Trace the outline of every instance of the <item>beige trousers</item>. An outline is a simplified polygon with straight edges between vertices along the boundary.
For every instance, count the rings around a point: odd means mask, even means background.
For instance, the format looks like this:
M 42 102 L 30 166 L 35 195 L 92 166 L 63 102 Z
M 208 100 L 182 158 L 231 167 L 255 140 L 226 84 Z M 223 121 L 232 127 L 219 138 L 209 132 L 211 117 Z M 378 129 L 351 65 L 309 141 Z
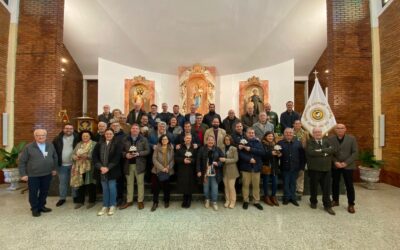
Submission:
M 232 179 L 225 177 L 223 177 L 224 186 L 225 192 L 225 198 L 227 202 L 235 204 L 236 200 L 236 195 L 235 184 L 236 178 L 232 178 Z
M 302 193 L 303 193 L 304 189 L 304 172 L 305 174 L 304 170 L 300 170 L 298 174 L 298 176 L 296 182 L 296 191 Z
M 134 191 L 135 177 L 136 177 L 138 189 L 138 202 L 143 202 L 144 198 L 144 173 L 138 174 L 137 173 L 136 168 L 136 164 L 130 164 L 129 167 L 129 175 L 124 175 L 126 176 L 127 184 L 127 202 L 131 202 L 133 201 Z
M 260 173 L 248 172 L 242 171 L 242 190 L 243 198 L 244 202 L 249 202 L 250 184 L 252 187 L 252 194 L 254 201 L 255 204 L 259 203 L 260 199 Z

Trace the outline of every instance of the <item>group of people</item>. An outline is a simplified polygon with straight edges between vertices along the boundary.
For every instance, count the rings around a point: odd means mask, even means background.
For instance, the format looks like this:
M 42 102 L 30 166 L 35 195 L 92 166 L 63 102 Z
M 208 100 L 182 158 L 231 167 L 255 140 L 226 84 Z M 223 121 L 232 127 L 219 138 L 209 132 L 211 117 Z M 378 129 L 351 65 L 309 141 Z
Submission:
M 192 105 L 188 114 L 184 115 L 180 114 L 178 105 L 174 105 L 172 113 L 168 112 L 168 104 L 162 103 L 162 112 L 157 113 L 157 105 L 153 104 L 149 113 L 144 112 L 139 103 L 135 104 L 133 110 L 126 116 L 119 110 L 110 111 L 110 107 L 105 105 L 103 114 L 99 115 L 98 129 L 95 135 L 88 131 L 75 132 L 72 124 L 65 124 L 61 133 L 50 143 L 46 141 L 47 132 L 43 129 L 35 129 L 34 134 L 35 141 L 27 145 L 20 156 L 19 163 L 21 179 L 28 182 L 30 203 L 33 217 L 52 210 L 46 207 L 46 200 L 52 176 L 58 174 L 59 178 L 59 200 L 55 206 L 61 206 L 65 203 L 69 187 L 71 187 L 76 210 L 84 206 L 86 192 L 88 196 L 88 210 L 95 205 L 97 188 L 101 184 L 103 205 L 98 215 L 113 215 L 117 209 L 125 209 L 133 205 L 135 185 L 137 187 L 137 209 L 144 209 L 144 187 L 146 179 L 151 182 L 153 201 L 151 211 L 156 211 L 159 205 L 159 194 L 162 189 L 164 207 L 169 208 L 170 196 L 170 181 L 176 179 L 177 192 L 183 195 L 182 208 L 190 208 L 193 194 L 201 187 L 205 198 L 204 207 L 218 210 L 218 194 L 219 184 L 223 183 L 225 198 L 224 207 L 233 209 L 236 205 L 237 182 L 241 184 L 241 190 L 243 198 L 242 209 L 248 209 L 251 195 L 252 203 L 257 209 L 262 210 L 260 184 L 262 179 L 263 201 L 270 206 L 280 206 L 276 195 L 278 184 L 278 176 L 282 175 L 283 183 L 283 205 L 291 204 L 298 206 L 297 198 L 304 190 L 304 171 L 306 167 L 310 178 L 310 208 L 317 208 L 317 192 L 319 184 L 323 192 L 323 206 L 328 213 L 334 215 L 333 207 L 339 205 L 339 177 L 343 175 L 347 191 L 348 203 L 348 212 L 354 213 L 354 191 L 352 176 L 357 156 L 357 144 L 353 136 L 346 134 L 346 125 L 338 124 L 335 129 L 336 135 L 325 137 L 319 127 L 314 128 L 311 135 L 302 129 L 299 114 L 293 110 L 293 102 L 289 101 L 285 104 L 288 109 L 279 116 L 271 110 L 271 105 L 265 104 L 265 111 L 254 112 L 254 107 L 249 104 L 246 114 L 237 119 L 233 110 L 229 110 L 227 117 L 222 122 L 220 115 L 216 113 L 214 104 L 209 104 L 209 112 L 203 116 L 196 112 L 196 107 Z M 283 131 L 283 138 L 277 138 L 277 127 Z

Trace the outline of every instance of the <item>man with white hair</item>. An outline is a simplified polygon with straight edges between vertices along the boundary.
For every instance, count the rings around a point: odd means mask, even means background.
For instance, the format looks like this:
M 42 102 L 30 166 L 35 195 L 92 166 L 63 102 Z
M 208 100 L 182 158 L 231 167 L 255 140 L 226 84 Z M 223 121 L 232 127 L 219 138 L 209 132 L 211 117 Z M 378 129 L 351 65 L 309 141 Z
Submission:
M 141 117 L 145 114 L 147 114 L 141 108 L 141 103 L 137 102 L 135 104 L 134 102 L 133 108 L 129 113 L 127 117 L 127 123 L 131 124 L 135 124 L 135 123 L 140 125 L 141 121 Z
M 45 129 L 36 129 L 34 132 L 34 137 L 35 141 L 27 145 L 22 152 L 19 158 L 19 170 L 22 181 L 28 181 L 29 197 L 29 202 L 31 206 L 32 216 L 37 217 L 41 215 L 41 212 L 52 212 L 50 208 L 45 207 L 52 176 L 56 175 L 56 168 L 58 165 L 58 158 L 57 153 L 52 143 L 46 142 L 47 132 Z
M 331 215 L 335 215 L 335 212 L 332 210 L 330 197 L 331 173 L 331 168 L 333 156 L 335 150 L 327 138 L 323 136 L 321 128 L 315 127 L 312 131 L 313 138 L 307 142 L 306 151 L 308 172 L 310 179 L 310 205 L 312 209 L 317 209 L 317 204 L 318 184 L 320 185 L 323 195 L 323 205 L 325 210 Z
M 106 123 L 107 125 L 113 117 L 113 116 L 110 111 L 110 106 L 107 104 L 103 106 L 103 113 L 98 116 L 98 121 L 101 121 Z
M 104 135 L 105 131 L 107 128 L 107 123 L 103 122 L 99 122 L 97 125 L 97 133 L 93 136 L 93 140 L 97 142 L 99 142 L 99 141 L 104 139 Z
M 162 103 L 162 112 L 160 113 L 159 114 L 160 119 L 167 124 L 169 124 L 169 122 L 171 118 L 174 115 L 168 111 L 168 104 L 166 103 Z
M 261 141 L 264 136 L 266 132 L 273 132 L 274 130 L 274 125 L 269 122 L 268 121 L 268 117 L 266 113 L 264 112 L 260 112 L 258 122 L 257 122 L 252 126 L 255 132 L 256 137 Z
M 233 109 L 232 109 L 228 111 L 228 116 L 223 120 L 223 124 L 222 125 L 223 129 L 225 130 L 228 135 L 233 135 L 231 134 L 235 131 L 235 127 L 236 123 L 240 121 L 235 115 L 235 113 Z

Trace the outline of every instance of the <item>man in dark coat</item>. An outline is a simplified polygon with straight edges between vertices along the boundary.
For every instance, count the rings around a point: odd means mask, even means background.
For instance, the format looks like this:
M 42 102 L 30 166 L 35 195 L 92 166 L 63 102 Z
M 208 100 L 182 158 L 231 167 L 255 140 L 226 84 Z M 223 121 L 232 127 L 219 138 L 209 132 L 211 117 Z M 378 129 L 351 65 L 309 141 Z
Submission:
M 140 125 L 141 121 L 141 117 L 145 114 L 147 113 L 141 109 L 141 105 L 140 103 L 136 103 L 135 102 L 134 107 L 129 113 L 127 117 L 127 123 L 132 124 L 134 124 L 135 123 Z
M 234 109 L 233 111 L 232 109 L 228 111 L 228 116 L 223 120 L 222 127 L 226 132 L 229 135 L 233 135 L 231 134 L 235 131 L 235 127 L 236 123 L 240 121 L 235 115 Z
M 332 215 L 336 215 L 335 214 L 331 207 L 330 193 L 331 177 L 331 172 L 332 156 L 335 150 L 332 146 L 327 138 L 323 137 L 322 131 L 320 127 L 315 127 L 312 132 L 314 138 L 307 141 L 306 151 L 308 172 L 310 179 L 310 203 L 311 208 L 316 209 L 317 205 L 318 184 L 320 185 L 323 195 L 323 204 L 325 211 Z
M 219 122 L 219 124 L 222 124 L 222 121 L 220 115 L 215 112 L 215 104 L 211 103 L 209 105 L 209 111 L 205 116 L 204 114 L 203 123 L 205 123 L 210 129 L 212 126 L 212 122 L 214 118 L 218 118 Z
M 281 126 L 282 131 L 283 131 L 287 128 L 293 128 L 293 124 L 295 120 L 300 120 L 300 114 L 295 111 L 294 110 L 294 105 L 292 101 L 288 101 L 286 104 L 287 110 L 281 114 L 280 118 Z
M 355 197 L 355 193 L 353 183 L 353 173 L 356 167 L 356 161 L 358 157 L 358 147 L 357 142 L 354 136 L 346 134 L 346 126 L 343 124 L 336 124 L 335 131 L 336 135 L 331 136 L 329 140 L 331 144 L 335 149 L 335 153 L 333 155 L 332 178 L 332 206 L 339 206 L 339 191 L 340 177 L 342 174 L 345 183 L 348 202 L 348 213 L 355 213 L 354 205 Z

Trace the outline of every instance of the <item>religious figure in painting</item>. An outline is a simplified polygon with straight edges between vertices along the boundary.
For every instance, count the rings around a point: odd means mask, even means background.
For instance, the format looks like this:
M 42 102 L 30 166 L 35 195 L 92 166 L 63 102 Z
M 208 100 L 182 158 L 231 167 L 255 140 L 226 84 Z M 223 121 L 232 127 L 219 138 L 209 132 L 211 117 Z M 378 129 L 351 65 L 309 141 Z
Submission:
M 137 91 L 134 91 L 133 96 L 133 103 L 140 103 L 141 107 L 142 110 L 144 103 L 144 99 L 143 95 L 144 91 L 141 87 L 139 87 L 135 90 Z
M 197 84 L 195 87 L 195 91 L 193 96 L 194 104 L 197 110 L 201 105 L 201 102 L 203 94 L 203 91 L 199 85 Z
M 259 113 L 263 111 L 264 107 L 263 100 L 264 99 L 260 97 L 259 92 L 257 88 L 253 88 L 252 90 L 252 94 L 249 98 L 249 102 L 253 103 L 254 107 L 254 113 L 258 115 Z

